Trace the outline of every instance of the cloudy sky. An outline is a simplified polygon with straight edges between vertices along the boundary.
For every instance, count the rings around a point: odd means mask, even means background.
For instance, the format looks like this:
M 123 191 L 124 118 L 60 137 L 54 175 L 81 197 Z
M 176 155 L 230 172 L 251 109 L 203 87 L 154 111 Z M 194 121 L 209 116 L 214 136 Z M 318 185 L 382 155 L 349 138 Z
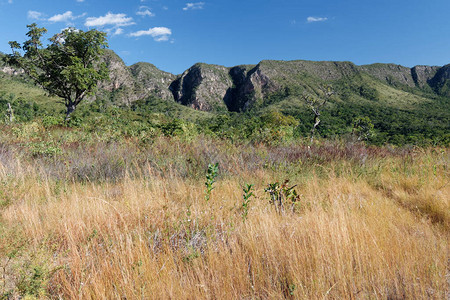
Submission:
M 263 59 L 291 60 L 295 59 L 352 61 L 357 64 L 365 64 L 377 62 L 389 62 L 410 66 L 421 64 L 442 65 L 450 63 L 450 0 L 219 0 L 204 0 L 191 2 L 179 0 L 129 0 L 125 1 L 65 0 L 0 0 L 0 52 L 9 52 L 7 41 L 14 40 L 21 42 L 25 39 L 26 25 L 34 22 L 50 31 L 48 37 L 70 26 L 85 30 L 94 28 L 108 32 L 109 47 L 120 55 L 128 65 L 141 61 L 151 62 L 163 70 L 178 74 L 197 62 L 202 62 L 232 66 L 240 64 L 254 64 Z

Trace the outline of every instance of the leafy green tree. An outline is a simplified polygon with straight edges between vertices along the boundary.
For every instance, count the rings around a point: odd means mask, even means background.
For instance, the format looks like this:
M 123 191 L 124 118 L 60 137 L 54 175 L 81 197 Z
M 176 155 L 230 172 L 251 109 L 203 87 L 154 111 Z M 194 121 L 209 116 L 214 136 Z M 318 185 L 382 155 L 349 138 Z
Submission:
M 41 40 L 42 36 L 48 31 L 44 28 L 40 28 L 34 23 L 26 26 L 29 30 L 27 35 L 29 39 L 21 45 L 17 41 L 8 42 L 13 52 L 5 58 L 9 64 L 22 69 L 40 86 L 50 94 L 62 98 L 66 109 L 66 120 L 70 119 L 71 114 L 85 97 L 94 93 L 98 82 L 108 78 L 108 70 L 105 64 L 100 61 L 107 44 L 105 32 L 94 30 L 84 31 L 73 28 L 68 28 L 50 38 L 50 44 L 44 47 Z
M 374 126 L 371 121 L 369 117 L 357 117 L 353 122 L 353 127 L 352 134 L 356 135 L 358 140 L 358 141 L 363 140 L 367 140 L 373 136 L 374 134 Z

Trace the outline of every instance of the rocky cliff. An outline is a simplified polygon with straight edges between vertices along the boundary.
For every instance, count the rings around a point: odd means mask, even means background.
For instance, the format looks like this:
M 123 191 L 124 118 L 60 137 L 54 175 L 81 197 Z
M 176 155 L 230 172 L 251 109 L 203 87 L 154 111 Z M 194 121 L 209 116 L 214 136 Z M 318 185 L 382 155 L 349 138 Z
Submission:
M 261 61 L 258 65 L 244 65 L 228 68 L 222 66 L 202 64 L 196 64 L 181 75 L 171 84 L 170 88 L 176 102 L 201 110 L 220 110 L 241 111 L 249 109 L 256 103 L 261 101 L 269 95 L 293 85 L 302 86 L 306 88 L 305 77 L 311 77 L 310 81 L 321 82 L 335 81 L 346 77 L 350 78 L 359 72 L 354 64 L 347 62 L 341 62 L 273 61 Z
M 215 110 L 226 110 L 227 108 L 224 100 L 228 90 L 232 85 L 232 80 L 229 74 L 229 70 L 227 67 L 197 63 L 182 74 L 170 85 L 170 89 L 173 95 L 175 101 L 198 110 L 208 111 Z
M 176 76 L 170 73 L 159 70 L 157 67 L 149 63 L 144 63 L 140 62 L 133 65 L 129 67 L 130 71 L 136 82 L 136 88 L 140 93 L 139 97 L 144 98 L 147 96 L 152 95 L 165 100 L 173 100 L 172 95 L 169 89 L 170 84 L 176 79 Z
M 412 75 L 411 69 L 403 66 L 392 64 L 382 64 L 378 63 L 376 64 L 368 65 L 364 65 L 359 67 L 360 70 L 369 74 L 374 77 L 391 85 L 400 84 L 405 85 L 410 87 L 414 87 L 416 85 Z
M 123 103 L 127 105 L 137 100 L 153 96 L 168 100 L 172 100 L 171 92 L 169 90 L 169 86 L 176 76 L 160 70 L 153 65 L 148 63 L 138 63 L 129 67 L 125 65 L 122 59 L 112 51 L 107 50 L 103 58 L 109 70 L 109 80 L 99 83 L 99 92 L 96 97 L 108 98 L 114 102 Z
M 443 96 L 450 97 L 450 64 L 448 64 L 438 69 L 436 72 L 435 76 L 431 79 L 429 81 L 430 86 L 435 90 L 435 92 Z
M 275 94 L 283 96 L 288 91 L 295 90 L 300 93 L 306 91 L 317 95 L 319 87 L 325 84 L 331 84 L 338 87 L 353 86 L 352 92 L 358 93 L 358 87 L 354 88 L 354 82 L 358 80 L 365 92 L 376 89 L 376 85 L 382 84 L 395 88 L 403 88 L 416 89 L 428 92 L 433 91 L 440 95 L 450 97 L 450 64 L 442 67 L 430 66 L 417 66 L 410 68 L 393 64 L 377 64 L 357 66 L 350 62 L 333 62 L 327 61 L 317 62 L 297 60 L 293 61 L 285 61 L 265 60 L 256 65 L 242 65 L 229 68 L 223 66 L 200 63 L 196 64 L 178 76 L 162 71 L 150 63 L 138 63 L 131 66 L 126 66 L 122 59 L 112 51 L 108 50 L 103 58 L 110 71 L 110 80 L 101 82 L 96 97 L 127 105 L 137 100 L 153 96 L 168 101 L 175 101 L 192 108 L 203 111 L 244 111 L 264 102 L 268 98 Z M 3 74 L 18 75 L 22 72 L 0 64 L 0 70 Z
M 421 66 L 416 66 L 411 69 L 411 71 L 412 77 L 416 85 L 422 88 L 431 83 L 429 82 L 433 79 L 437 72 L 440 68 L 435 66 L 427 66 L 419 65 Z

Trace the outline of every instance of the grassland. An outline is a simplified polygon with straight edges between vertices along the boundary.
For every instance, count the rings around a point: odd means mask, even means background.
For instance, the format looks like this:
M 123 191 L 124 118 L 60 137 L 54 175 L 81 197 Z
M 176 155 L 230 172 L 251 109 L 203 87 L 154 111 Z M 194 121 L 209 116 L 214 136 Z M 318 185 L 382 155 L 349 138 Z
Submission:
M 450 217 L 449 153 L 447 148 L 377 147 L 357 143 L 320 140 L 310 147 L 299 140 L 272 145 L 236 142 L 203 135 L 156 136 L 144 142 L 137 137 L 119 137 L 112 131 L 88 131 L 59 127 L 45 128 L 38 122 L 0 127 L 0 298 L 125 299 L 377 299 L 444 299 L 448 298 Z M 269 183 L 283 182 L 287 179 L 299 194 L 299 201 L 292 207 L 286 203 L 284 212 L 278 213 L 265 190 Z M 209 163 L 219 163 L 219 172 L 209 201 L 205 200 L 205 174 Z M 246 218 L 244 216 L 242 187 L 246 184 L 254 184 Z

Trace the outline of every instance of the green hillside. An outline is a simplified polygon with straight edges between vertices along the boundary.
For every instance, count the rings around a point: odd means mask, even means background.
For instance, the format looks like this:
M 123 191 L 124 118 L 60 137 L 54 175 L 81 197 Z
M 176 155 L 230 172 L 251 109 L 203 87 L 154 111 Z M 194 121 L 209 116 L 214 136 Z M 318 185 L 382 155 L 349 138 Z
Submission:
M 376 144 L 391 143 L 400 145 L 407 144 L 449 144 L 450 98 L 447 94 L 449 82 L 448 66 L 440 67 L 419 66 L 412 69 L 390 64 L 377 64 L 365 66 L 357 66 L 350 62 L 263 61 L 256 65 L 249 65 L 230 68 L 198 63 L 179 76 L 164 72 L 147 63 L 140 63 L 127 67 L 119 57 L 109 50 L 105 58 L 110 70 L 110 80 L 101 84 L 96 96 L 84 102 L 74 116 L 74 124 L 94 127 L 109 122 L 115 124 L 116 128 L 128 132 L 127 127 L 152 128 L 157 131 L 166 126 L 172 126 L 171 133 L 181 132 L 187 128 L 196 132 L 238 139 L 266 141 L 272 143 L 309 136 L 313 120 L 313 113 L 304 101 L 304 95 L 322 98 L 321 88 L 330 85 L 335 92 L 321 112 L 321 121 L 317 134 L 324 138 L 351 138 L 355 120 L 360 117 L 369 117 L 375 130 L 369 141 Z M 0 115 L 4 121 L 8 102 L 12 105 L 17 122 L 39 120 L 51 116 L 61 119 L 64 108 L 57 98 L 49 97 L 19 72 L 13 72 L 0 62 Z

